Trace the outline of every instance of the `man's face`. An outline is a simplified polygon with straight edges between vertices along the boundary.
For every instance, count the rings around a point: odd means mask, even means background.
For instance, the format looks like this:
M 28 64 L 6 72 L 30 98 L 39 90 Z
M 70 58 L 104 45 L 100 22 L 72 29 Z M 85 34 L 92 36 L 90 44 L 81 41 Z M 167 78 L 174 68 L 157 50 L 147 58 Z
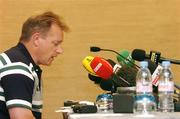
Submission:
M 50 65 L 54 59 L 59 54 L 63 53 L 63 50 L 61 46 L 60 46 L 63 40 L 63 31 L 56 25 L 52 25 L 46 36 L 42 37 L 39 38 L 39 45 L 38 49 L 37 54 L 38 57 L 36 58 L 38 59 L 37 62 L 40 65 Z

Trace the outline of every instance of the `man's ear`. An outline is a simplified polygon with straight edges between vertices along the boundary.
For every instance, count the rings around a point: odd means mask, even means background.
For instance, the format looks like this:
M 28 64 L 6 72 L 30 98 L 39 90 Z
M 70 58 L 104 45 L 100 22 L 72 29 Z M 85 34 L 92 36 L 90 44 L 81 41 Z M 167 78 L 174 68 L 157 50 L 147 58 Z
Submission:
M 33 36 L 32 34 L 31 39 L 33 43 L 33 45 L 37 46 L 35 47 L 39 46 L 40 40 L 40 33 L 36 32 L 37 33 L 33 33 Z

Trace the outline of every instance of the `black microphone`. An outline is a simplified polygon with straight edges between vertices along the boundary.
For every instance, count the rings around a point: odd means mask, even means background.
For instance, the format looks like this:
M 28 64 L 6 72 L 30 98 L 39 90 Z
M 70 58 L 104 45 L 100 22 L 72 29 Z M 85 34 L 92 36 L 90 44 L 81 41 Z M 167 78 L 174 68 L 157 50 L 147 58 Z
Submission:
M 92 82 L 93 80 L 94 84 L 98 85 L 100 88 L 106 91 L 116 92 L 114 91 L 116 91 L 116 87 L 117 87 L 113 82 L 111 78 L 110 78 L 107 80 L 104 79 L 100 77 L 92 75 L 93 74 L 88 73 L 88 77 Z
M 146 59 L 150 59 L 151 61 L 156 63 L 158 65 L 160 58 L 161 53 L 156 51 L 150 51 L 150 54 L 148 55 L 145 54 L 147 53 L 143 50 L 139 49 L 134 49 L 132 53 L 132 58 L 138 61 L 142 61 Z
M 89 73 L 88 74 L 88 78 L 96 84 L 100 84 L 100 83 L 102 79 L 101 77 L 95 76 Z
M 99 83 L 100 88 L 107 91 L 111 91 L 113 94 L 115 92 L 117 87 L 114 83 L 112 79 L 107 79 L 109 80 L 101 80 L 100 85 Z
M 150 59 L 156 63 L 157 65 L 160 61 L 160 63 L 163 61 L 169 61 L 174 64 L 180 64 L 180 60 L 171 59 L 167 58 L 161 57 L 160 56 L 161 53 L 156 51 L 151 51 L 150 54 L 146 54 L 146 52 L 144 50 L 140 49 L 134 49 L 132 53 L 133 54 L 131 54 L 133 59 L 138 61 L 142 61 L 146 59 Z
M 90 49 L 91 52 L 95 52 L 104 51 L 108 51 L 113 52 L 118 55 L 125 60 L 129 61 L 130 63 L 138 68 L 140 68 L 140 67 L 130 60 L 117 52 L 113 50 L 109 49 L 102 49 L 98 47 L 94 46 L 91 46 Z
M 107 61 L 112 65 L 113 69 L 113 73 L 114 73 L 113 77 L 112 77 L 114 82 L 117 86 L 124 87 L 128 87 L 135 86 L 136 79 L 136 75 L 138 70 L 137 69 L 133 67 L 129 67 L 125 65 L 122 65 L 122 66 L 115 63 L 113 60 L 109 59 Z
M 111 93 L 115 93 L 117 91 L 117 87 L 120 86 L 116 84 L 118 83 L 115 83 L 113 77 L 108 78 L 110 79 L 103 79 L 103 77 L 99 84 L 100 88 L 106 91 L 111 91 Z

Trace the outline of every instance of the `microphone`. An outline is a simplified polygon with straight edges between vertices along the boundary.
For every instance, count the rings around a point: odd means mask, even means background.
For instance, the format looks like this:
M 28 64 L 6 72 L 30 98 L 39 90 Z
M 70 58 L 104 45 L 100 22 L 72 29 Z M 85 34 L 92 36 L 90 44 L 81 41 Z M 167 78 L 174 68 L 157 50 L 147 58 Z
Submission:
M 150 59 L 156 63 L 157 65 L 160 61 L 160 63 L 163 61 L 169 61 L 174 64 L 180 64 L 180 60 L 168 59 L 169 58 L 160 57 L 161 53 L 160 52 L 152 51 L 151 50 L 150 54 L 146 54 L 146 52 L 144 50 L 140 49 L 134 49 L 132 53 L 132 57 L 133 59 L 138 61 L 142 61 L 146 59 Z
M 115 92 L 117 87 L 113 82 L 111 78 L 110 78 L 107 80 L 105 80 L 97 76 L 92 75 L 89 73 L 88 75 L 89 79 L 99 86 L 101 89 L 108 91 Z
M 115 63 L 113 60 L 109 59 L 107 61 L 112 65 L 113 69 L 113 74 L 114 72 L 113 79 L 113 80 L 117 86 L 124 87 L 128 87 L 135 86 L 136 80 L 136 75 L 138 70 L 137 69 L 132 67 L 128 67 L 127 65 L 122 65 L 122 66 Z
M 104 59 L 100 57 L 93 57 L 95 58 L 91 61 L 90 65 L 93 70 L 96 74 L 98 76 L 102 78 L 107 80 L 108 79 L 112 76 L 113 72 L 113 69 L 111 65 Z
M 114 84 L 111 78 L 110 78 L 107 80 L 105 80 L 100 77 L 92 75 L 89 73 L 88 76 L 88 78 L 96 84 L 102 89 L 106 91 L 111 91 L 112 93 L 116 91 L 117 87 L 118 86 Z
M 108 91 L 115 92 L 117 87 L 118 86 L 114 86 L 116 85 L 114 84 L 112 79 L 107 79 L 109 80 L 101 80 L 100 85 L 99 85 L 101 89 Z
M 115 85 L 118 86 L 126 86 L 126 87 L 131 85 L 127 80 L 120 76 L 118 76 L 117 72 L 118 70 L 121 66 L 112 61 L 113 60 L 108 59 L 107 61 L 104 59 L 100 57 L 94 57 L 94 58 L 91 63 L 90 65 L 96 74 L 98 76 L 102 78 L 102 79 L 100 83 L 101 88 L 106 90 L 108 90 L 104 88 L 102 84 L 108 84 L 108 86 L 104 85 L 110 90 L 114 90 L 113 91 L 117 89 L 113 88 Z M 111 80 L 114 82 L 110 83 L 108 83 L 112 81 L 103 82 L 105 81 L 103 80 Z M 111 89 L 109 88 L 107 87 L 111 87 Z M 128 73 L 127 75 L 129 75 Z
M 92 75 L 89 73 L 88 75 L 89 79 L 95 83 L 95 84 L 99 85 L 100 88 L 104 90 L 113 92 L 115 89 L 114 90 L 114 85 L 111 79 L 105 80 L 99 77 Z
M 140 67 L 130 60 L 117 52 L 113 50 L 109 49 L 102 49 L 98 47 L 94 46 L 91 46 L 90 49 L 91 52 L 95 52 L 104 51 L 108 51 L 113 52 L 118 55 L 120 55 L 118 56 L 125 60 L 129 61 L 130 64 L 131 62 L 131 64 L 136 66 L 134 67 L 140 68 Z
M 135 61 L 134 59 L 132 59 L 131 54 L 129 53 L 129 51 L 126 50 L 122 50 L 122 51 L 121 50 L 119 54 L 121 54 L 123 57 L 125 57 L 126 59 L 123 58 L 122 57 L 120 57 L 120 55 L 117 55 L 117 60 L 121 65 L 125 65 L 129 67 L 134 67 Z M 126 59 L 128 59 L 127 61 Z M 130 62 L 130 61 L 132 61 Z M 131 63 L 132 62 L 132 63 Z
M 95 57 L 91 60 L 90 64 L 91 70 L 92 68 L 95 73 L 95 75 L 93 75 L 90 73 L 89 72 L 88 77 L 92 82 L 93 80 L 95 84 L 100 84 L 98 85 L 102 88 L 101 89 L 113 92 L 116 91 L 115 84 L 113 84 L 111 77 L 113 73 L 113 70 L 111 65 L 104 59 L 100 57 Z
M 93 74 L 88 73 L 88 78 L 96 84 L 100 84 L 100 83 L 102 80 L 103 79 L 97 76 L 91 75 Z
M 156 51 L 150 51 L 150 55 L 146 55 L 146 52 L 144 50 L 138 49 L 134 49 L 132 53 L 132 57 L 136 60 L 138 61 L 142 61 L 146 59 L 150 59 L 151 61 L 156 63 L 157 65 L 159 62 L 161 53 Z
M 91 74 L 95 76 L 96 76 L 96 74 L 91 67 L 90 64 L 94 58 L 93 56 L 87 56 L 83 59 L 82 63 L 84 68 Z

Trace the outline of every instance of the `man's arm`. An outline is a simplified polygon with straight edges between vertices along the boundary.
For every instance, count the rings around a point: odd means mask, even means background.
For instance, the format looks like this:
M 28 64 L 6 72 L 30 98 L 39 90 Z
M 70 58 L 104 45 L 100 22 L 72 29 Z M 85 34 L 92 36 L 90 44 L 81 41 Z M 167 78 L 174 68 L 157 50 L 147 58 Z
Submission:
M 32 113 L 31 110 L 25 108 L 19 107 L 15 107 L 8 109 L 10 117 L 10 119 L 35 119 L 35 118 Z

